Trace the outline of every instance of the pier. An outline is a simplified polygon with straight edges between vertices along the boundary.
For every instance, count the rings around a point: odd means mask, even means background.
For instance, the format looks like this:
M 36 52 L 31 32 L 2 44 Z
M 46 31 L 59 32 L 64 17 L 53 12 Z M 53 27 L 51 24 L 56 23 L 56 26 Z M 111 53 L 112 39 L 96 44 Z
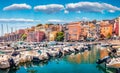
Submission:
M 90 51 L 92 45 L 87 43 L 88 44 L 83 43 L 79 43 L 75 44 L 71 43 L 73 44 L 69 45 L 70 43 L 63 45 L 58 44 L 58 45 L 43 47 L 45 46 L 41 46 L 41 44 L 38 44 L 37 47 L 35 43 L 34 46 L 32 43 L 32 46 L 26 47 L 29 45 L 24 45 L 23 47 L 19 46 L 16 47 L 18 48 L 16 51 L 15 47 L 10 49 L 6 51 L 7 50 L 0 50 L 6 54 L 1 54 L 0 57 L 1 55 L 0 60 L 0 68 L 3 69 L 9 68 L 11 67 L 15 67 L 22 63 L 31 62 L 31 61 L 35 62 L 39 62 L 51 59 L 52 58 L 61 57 L 65 57 L 63 56 L 69 55 L 73 53 L 75 53 L 75 54 L 80 52 L 84 52 L 86 50 Z M 8 48 L 7 46 L 6 48 Z

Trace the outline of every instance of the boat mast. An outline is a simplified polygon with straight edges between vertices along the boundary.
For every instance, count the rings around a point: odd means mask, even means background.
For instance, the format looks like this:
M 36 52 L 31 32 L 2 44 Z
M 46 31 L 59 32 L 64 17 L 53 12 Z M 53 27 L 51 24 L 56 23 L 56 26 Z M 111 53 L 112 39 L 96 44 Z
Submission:
M 8 33 L 8 24 L 6 24 L 7 31 L 7 35 Z M 9 34 L 7 37 L 7 41 L 8 43 L 9 36 Z
M 1 36 L 3 37 L 2 42 L 4 42 L 4 39 L 3 34 L 4 36 L 3 24 L 1 24 Z

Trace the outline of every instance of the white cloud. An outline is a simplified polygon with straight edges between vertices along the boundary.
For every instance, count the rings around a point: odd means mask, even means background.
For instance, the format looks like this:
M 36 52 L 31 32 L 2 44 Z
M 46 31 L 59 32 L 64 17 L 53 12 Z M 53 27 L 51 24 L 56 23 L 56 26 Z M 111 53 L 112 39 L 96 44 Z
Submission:
M 0 23 L 31 23 L 36 22 L 40 22 L 40 20 L 27 19 L 21 18 L 12 18 L 8 19 L 4 18 L 1 18 L 0 21 Z
M 81 11 L 77 11 L 77 13 L 81 13 Z
M 66 4 L 66 10 L 70 12 L 81 12 L 79 11 L 84 12 L 99 12 L 103 13 L 105 11 L 111 12 L 120 11 L 120 8 L 112 5 L 110 4 L 105 3 L 93 2 L 80 2 L 76 3 L 72 3 Z
M 70 12 L 66 10 L 65 9 L 64 13 L 67 14 Z
M 22 3 L 24 4 L 13 4 L 9 6 L 3 8 L 4 11 L 9 10 L 20 10 L 29 9 L 33 8 L 31 6 L 26 4 L 27 3 Z
M 46 22 L 51 23 L 66 23 L 66 21 L 57 19 L 50 19 Z
M 110 13 L 114 13 L 116 11 L 114 10 L 109 10 Z
M 58 12 L 64 9 L 64 6 L 59 4 L 51 4 L 47 5 L 42 5 L 36 6 L 35 5 L 34 10 L 37 11 L 48 13 L 53 13 Z
M 88 21 L 90 19 L 86 17 L 82 17 L 83 22 L 84 21 Z

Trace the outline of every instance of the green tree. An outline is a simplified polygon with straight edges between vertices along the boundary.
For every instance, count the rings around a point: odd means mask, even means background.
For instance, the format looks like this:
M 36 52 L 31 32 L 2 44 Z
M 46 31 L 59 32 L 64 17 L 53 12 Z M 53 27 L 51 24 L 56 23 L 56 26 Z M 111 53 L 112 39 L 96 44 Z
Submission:
M 64 33 L 62 32 L 58 32 L 56 37 L 56 41 L 63 41 L 64 39 Z
M 55 25 L 53 23 L 49 23 L 46 25 Z
M 108 32 L 107 38 L 110 39 L 111 38 L 111 34 L 109 33 Z
M 42 26 L 42 24 L 38 24 L 36 27 Z
M 23 34 L 21 38 L 23 41 L 27 38 L 27 35 L 25 34 Z

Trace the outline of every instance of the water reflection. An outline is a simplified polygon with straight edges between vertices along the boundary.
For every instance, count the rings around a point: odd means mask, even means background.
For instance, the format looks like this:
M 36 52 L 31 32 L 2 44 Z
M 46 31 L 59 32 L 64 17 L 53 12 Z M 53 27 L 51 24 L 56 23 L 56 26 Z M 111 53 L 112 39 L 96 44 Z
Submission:
M 14 68 L 2 70 L 0 68 L 0 73 L 16 73 L 17 69 L 18 71 L 19 69 L 17 66 L 14 70 Z
M 38 71 L 34 69 L 28 69 L 27 72 L 30 73 L 37 73 Z
M 103 64 L 104 65 L 96 65 L 95 62 L 96 64 L 97 59 L 101 58 L 102 56 L 102 59 L 104 55 L 105 57 L 108 52 L 107 53 L 105 48 L 105 50 L 101 50 L 94 46 L 94 49 L 91 49 L 91 51 L 86 51 L 83 53 L 73 54 L 66 57 L 65 56 L 66 61 L 71 62 L 69 63 L 82 64 L 95 64 L 96 66 L 96 67 L 100 72 L 105 73 L 120 73 L 120 69 L 110 68 L 105 68 L 107 67 Z
M 0 69 L 0 73 L 17 73 L 18 69 L 19 71 L 21 67 L 22 69 L 22 67 L 27 70 L 27 73 L 35 73 L 37 72 L 33 69 L 29 69 L 29 68 L 36 67 L 40 67 L 44 66 L 48 64 L 48 61 L 43 61 L 45 62 L 38 62 L 40 63 L 36 62 L 29 62 L 23 63 L 18 66 L 14 68 L 5 69 L 5 70 Z
M 100 59 L 102 59 L 106 56 L 108 56 L 108 52 L 109 53 L 107 49 L 110 47 L 101 47 L 100 52 Z
M 120 73 L 120 69 L 110 68 L 106 68 L 105 66 L 97 65 L 96 68 L 104 73 Z
M 66 56 L 66 60 L 72 63 L 83 64 L 83 63 L 88 64 L 94 64 L 99 57 L 99 53 L 98 48 L 97 50 L 95 46 L 94 48 L 96 49 L 91 49 L 91 51 L 86 50 L 85 52 L 76 54 L 72 54 L 68 56 Z
M 4 70 L 0 70 L 0 73 L 19 73 L 23 72 L 24 73 L 39 73 L 41 70 L 41 73 L 48 73 L 47 71 L 49 71 L 49 73 L 53 73 L 53 72 L 58 73 L 58 72 L 61 73 L 65 72 L 64 73 L 68 72 L 69 71 L 65 68 L 69 68 L 70 70 L 70 72 L 68 73 L 75 73 L 73 72 L 79 73 L 79 69 L 81 71 L 85 69 L 86 70 L 92 71 L 88 73 L 97 73 L 95 72 L 99 73 L 97 72 L 102 73 L 120 73 L 120 69 L 107 68 L 103 65 L 96 65 L 96 60 L 101 57 L 100 54 L 101 53 L 99 49 L 95 46 L 93 46 L 90 51 L 85 51 L 84 53 L 72 54 L 68 56 L 61 58 L 55 58 L 48 60 L 50 61 L 38 62 L 40 63 L 36 62 L 29 62 L 21 64 L 17 67 L 16 68 L 12 68 Z M 86 73 L 86 71 L 83 71 L 83 73 Z M 83 68 L 86 67 L 87 67 L 87 69 Z M 74 67 L 75 69 L 72 68 Z M 93 71 L 90 70 L 92 69 Z M 21 71 L 21 72 L 17 72 L 20 71 Z M 55 71 L 56 70 L 58 71 Z

